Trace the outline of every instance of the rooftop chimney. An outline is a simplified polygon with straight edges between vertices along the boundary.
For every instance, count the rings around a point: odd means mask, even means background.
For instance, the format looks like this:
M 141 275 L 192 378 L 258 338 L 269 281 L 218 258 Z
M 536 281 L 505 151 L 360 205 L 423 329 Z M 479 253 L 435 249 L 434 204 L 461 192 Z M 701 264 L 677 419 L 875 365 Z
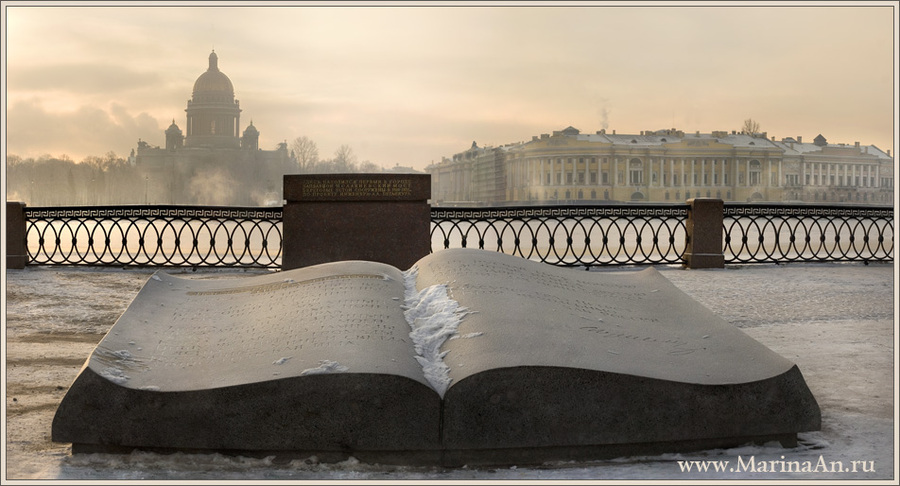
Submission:
M 797 141 L 798 143 L 802 143 L 802 136 L 797 136 Z

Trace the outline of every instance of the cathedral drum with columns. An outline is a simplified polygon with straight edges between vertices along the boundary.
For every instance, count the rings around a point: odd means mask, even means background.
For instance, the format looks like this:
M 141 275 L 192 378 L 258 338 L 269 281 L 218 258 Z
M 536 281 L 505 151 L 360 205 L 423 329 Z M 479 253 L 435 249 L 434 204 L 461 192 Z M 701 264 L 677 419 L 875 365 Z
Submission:
M 208 69 L 195 80 L 191 99 L 187 101 L 185 132 L 174 121 L 165 131 L 165 147 L 152 146 L 143 140 L 139 141 L 133 160 L 146 184 L 147 202 L 176 204 L 241 205 L 280 205 L 283 174 L 294 172 L 297 165 L 296 161 L 288 151 L 286 142 L 278 143 L 273 150 L 261 150 L 259 146 L 260 133 L 252 121 L 240 134 L 240 103 L 235 97 L 234 86 L 228 76 L 219 69 L 217 55 L 213 50 L 208 57 Z

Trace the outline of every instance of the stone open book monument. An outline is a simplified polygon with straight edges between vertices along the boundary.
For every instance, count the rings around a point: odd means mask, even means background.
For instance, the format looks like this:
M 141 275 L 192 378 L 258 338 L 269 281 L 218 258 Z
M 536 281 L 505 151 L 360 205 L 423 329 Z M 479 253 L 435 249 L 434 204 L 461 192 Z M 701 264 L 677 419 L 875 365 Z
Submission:
M 157 271 L 92 353 L 57 410 L 52 427 L 52 441 L 73 443 L 73 452 L 147 450 L 309 455 L 336 460 L 349 456 L 371 462 L 445 464 L 518 464 L 734 446 L 753 441 L 780 440 L 786 447 L 796 443 L 796 433 L 820 428 L 820 411 L 797 366 L 719 318 L 651 268 L 617 272 L 586 272 L 556 267 L 490 251 L 465 249 L 433 252 L 405 271 L 383 263 L 352 261 L 329 263 L 253 277 L 205 279 L 180 278 Z

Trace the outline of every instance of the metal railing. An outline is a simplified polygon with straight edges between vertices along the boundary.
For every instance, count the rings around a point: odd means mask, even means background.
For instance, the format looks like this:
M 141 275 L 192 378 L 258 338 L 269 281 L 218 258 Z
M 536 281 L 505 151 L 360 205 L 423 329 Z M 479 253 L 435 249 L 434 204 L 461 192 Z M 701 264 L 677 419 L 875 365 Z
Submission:
M 38 265 L 179 266 L 234 266 L 280 269 L 283 244 L 281 207 L 124 206 L 120 207 L 52 207 L 24 208 L 27 264 Z M 674 264 L 683 263 L 687 234 L 688 204 L 622 204 L 597 206 L 530 206 L 491 208 L 455 208 L 435 207 L 431 209 L 431 251 L 449 248 L 475 248 L 498 251 L 554 265 L 571 266 Z M 802 261 L 893 261 L 894 241 L 893 207 L 873 206 L 759 204 L 726 203 L 723 216 L 723 251 L 726 264 Z
M 568 266 L 680 263 L 684 252 L 688 206 L 684 204 L 656 205 L 629 204 L 604 206 L 531 206 L 492 208 L 432 208 L 432 249 L 463 248 L 467 247 L 498 251 L 550 264 Z
M 724 238 L 724 254 L 726 263 L 752 263 L 808 261 L 893 261 L 894 241 L 894 211 L 892 207 L 874 206 L 827 205 L 795 204 L 739 204 L 729 203 L 724 206 L 723 224 Z
M 25 236 L 29 264 L 169 266 L 231 266 L 279 268 L 282 244 L 281 222 L 283 208 L 242 207 L 139 206 L 118 207 L 79 207 L 25 208 Z

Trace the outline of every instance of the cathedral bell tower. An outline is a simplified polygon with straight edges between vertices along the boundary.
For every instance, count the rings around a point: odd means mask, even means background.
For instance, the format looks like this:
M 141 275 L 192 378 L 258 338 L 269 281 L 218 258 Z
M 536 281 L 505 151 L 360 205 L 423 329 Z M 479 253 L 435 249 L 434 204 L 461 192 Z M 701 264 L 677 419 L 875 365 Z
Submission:
M 218 69 L 218 57 L 213 50 L 209 57 L 209 69 L 198 77 L 193 88 L 192 99 L 188 101 L 186 110 L 187 115 L 186 136 L 184 142 L 184 147 L 229 148 L 240 148 L 239 126 L 240 122 L 240 112 L 239 101 L 235 99 L 233 86 L 229 78 Z

